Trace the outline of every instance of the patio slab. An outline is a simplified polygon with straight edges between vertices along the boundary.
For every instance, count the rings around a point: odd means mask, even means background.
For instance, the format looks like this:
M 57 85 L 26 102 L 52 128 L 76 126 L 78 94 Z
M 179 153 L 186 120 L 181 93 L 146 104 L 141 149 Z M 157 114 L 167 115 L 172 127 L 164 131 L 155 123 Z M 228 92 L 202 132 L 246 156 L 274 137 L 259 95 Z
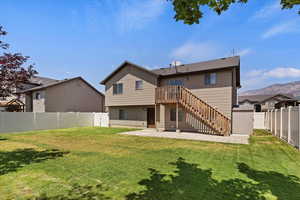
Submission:
M 120 134 L 125 135 L 141 136 L 146 137 L 150 137 L 171 138 L 175 139 L 196 140 L 201 141 L 218 142 L 223 143 L 242 144 L 249 144 L 249 136 L 247 135 L 243 135 L 233 134 L 230 136 L 219 136 L 202 134 L 198 133 L 184 132 L 179 132 L 181 133 L 167 131 L 161 132 L 159 132 L 154 129 L 145 129 L 143 130 L 127 132 L 120 133 Z

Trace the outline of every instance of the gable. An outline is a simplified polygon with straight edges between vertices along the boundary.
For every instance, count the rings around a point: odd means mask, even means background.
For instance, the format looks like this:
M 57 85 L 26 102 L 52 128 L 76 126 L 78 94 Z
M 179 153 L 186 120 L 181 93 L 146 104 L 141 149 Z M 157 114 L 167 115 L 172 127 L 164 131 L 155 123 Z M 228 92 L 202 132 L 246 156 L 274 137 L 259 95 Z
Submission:
M 120 71 L 121 71 L 125 68 L 129 68 L 128 67 L 138 71 L 142 71 L 150 76 L 152 76 L 156 78 L 158 77 L 158 75 L 142 67 L 135 64 L 131 63 L 127 61 L 126 61 L 122 64 L 115 70 L 102 81 L 101 80 L 101 84 L 105 84 L 109 81 L 115 77 L 113 76 L 117 76 Z
M 150 74 L 148 72 L 138 68 L 130 64 L 127 64 L 123 66 L 121 70 L 120 68 L 117 73 L 116 73 L 105 83 L 106 89 L 107 90 L 112 87 L 113 84 L 116 83 L 120 82 L 121 80 L 125 78 L 128 79 L 128 78 L 134 80 L 142 80 L 147 82 L 153 85 L 157 85 L 157 77 Z M 135 83 L 133 80 L 132 82 L 132 86 L 133 88 Z

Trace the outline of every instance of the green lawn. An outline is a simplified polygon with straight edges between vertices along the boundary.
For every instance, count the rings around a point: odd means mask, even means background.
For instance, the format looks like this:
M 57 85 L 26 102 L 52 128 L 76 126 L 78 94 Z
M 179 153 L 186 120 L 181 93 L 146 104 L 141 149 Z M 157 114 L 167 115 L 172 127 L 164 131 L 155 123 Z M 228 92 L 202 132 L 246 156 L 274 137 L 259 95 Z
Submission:
M 90 128 L 76 128 L 0 135 L 0 199 L 93 199 L 92 196 L 96 196 L 100 199 L 153 200 L 244 200 L 300 200 L 300 152 L 263 131 L 256 131 L 257 135 L 251 137 L 251 145 L 236 145 L 193 141 L 118 135 L 117 132 L 128 131 L 128 129 Z

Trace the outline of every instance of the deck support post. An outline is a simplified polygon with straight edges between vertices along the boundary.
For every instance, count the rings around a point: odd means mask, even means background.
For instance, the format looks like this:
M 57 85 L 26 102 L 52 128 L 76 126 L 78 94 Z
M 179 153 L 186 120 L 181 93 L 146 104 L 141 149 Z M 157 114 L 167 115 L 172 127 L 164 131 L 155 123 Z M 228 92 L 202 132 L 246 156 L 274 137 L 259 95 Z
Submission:
M 155 121 L 155 128 L 158 132 L 157 123 L 157 107 L 155 102 L 155 113 L 154 111 L 155 115 L 154 119 Z
M 179 106 L 177 101 L 176 106 L 176 132 L 180 133 L 178 132 L 180 132 L 179 125 Z

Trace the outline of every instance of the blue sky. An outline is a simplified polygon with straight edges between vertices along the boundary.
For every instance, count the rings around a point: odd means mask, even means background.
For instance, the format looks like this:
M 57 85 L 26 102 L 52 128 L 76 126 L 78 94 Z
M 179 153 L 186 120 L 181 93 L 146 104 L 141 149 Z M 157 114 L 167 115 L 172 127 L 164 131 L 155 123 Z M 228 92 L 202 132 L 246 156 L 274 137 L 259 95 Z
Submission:
M 168 66 L 172 61 L 177 60 L 183 63 L 189 63 L 230 56 L 235 48 L 235 54 L 241 55 L 241 73 L 243 90 L 259 88 L 274 83 L 281 83 L 300 79 L 300 18 L 296 9 L 280 11 L 279 0 L 251 0 L 247 5 L 235 5 L 227 12 L 220 16 L 218 16 L 205 7 L 205 15 L 200 24 L 190 26 L 173 20 L 174 13 L 171 4 L 163 0 L 66 0 L 62 1 L 44 0 L 29 0 L 25 1 L 11 0 L 1 0 L 0 24 L 10 33 L 3 39 L 11 45 L 11 51 L 20 52 L 31 57 L 30 62 L 35 63 L 40 75 L 61 79 L 77 76 L 81 76 L 90 82 L 97 88 L 102 91 L 103 87 L 99 85 L 100 81 L 125 60 L 141 65 L 150 69 Z

